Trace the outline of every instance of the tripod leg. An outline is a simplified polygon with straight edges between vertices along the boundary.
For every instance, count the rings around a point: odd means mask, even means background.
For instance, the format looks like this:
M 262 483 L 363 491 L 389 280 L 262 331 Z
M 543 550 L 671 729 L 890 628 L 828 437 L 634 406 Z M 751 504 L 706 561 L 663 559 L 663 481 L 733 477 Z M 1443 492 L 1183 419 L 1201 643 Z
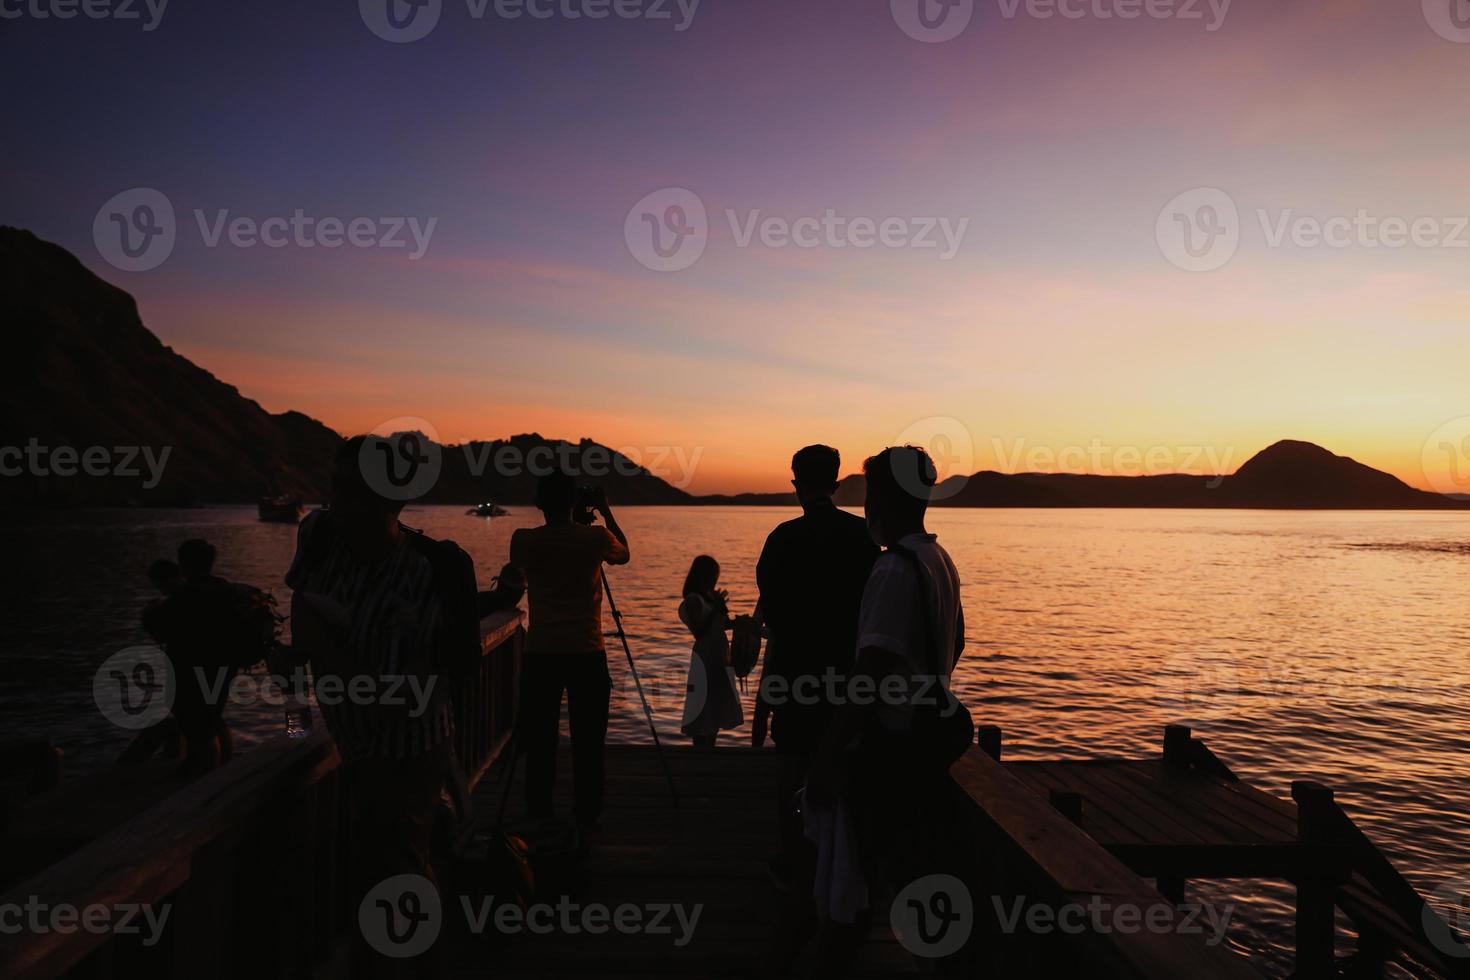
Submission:
M 611 614 L 620 640 L 643 708 L 662 769 L 669 787 L 674 807 L 678 808 L 679 802 L 676 788 L 663 751 L 650 706 L 644 693 L 622 622 L 620 613 L 617 609 L 605 570 L 601 574 L 602 584 L 607 597 Z

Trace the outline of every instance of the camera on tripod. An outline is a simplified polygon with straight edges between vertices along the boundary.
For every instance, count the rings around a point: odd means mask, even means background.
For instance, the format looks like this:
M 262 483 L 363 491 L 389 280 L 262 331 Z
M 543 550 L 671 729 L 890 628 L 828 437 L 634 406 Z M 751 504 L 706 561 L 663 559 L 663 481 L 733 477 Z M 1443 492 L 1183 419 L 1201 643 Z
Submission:
M 600 487 L 578 486 L 576 492 L 574 511 L 575 519 L 579 524 L 589 525 L 595 522 L 595 512 L 599 509 L 606 506 L 606 497 L 605 490 Z

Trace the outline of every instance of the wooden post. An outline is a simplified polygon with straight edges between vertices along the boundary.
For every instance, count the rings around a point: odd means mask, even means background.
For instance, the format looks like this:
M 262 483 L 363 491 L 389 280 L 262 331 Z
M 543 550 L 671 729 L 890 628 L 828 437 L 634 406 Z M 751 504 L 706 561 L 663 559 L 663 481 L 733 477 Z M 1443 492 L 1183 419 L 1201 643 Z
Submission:
M 977 726 L 977 744 L 980 750 L 997 761 L 1001 761 L 1002 741 L 1002 731 L 999 726 L 987 725 Z
M 1075 825 L 1081 827 L 1083 819 L 1083 795 L 1073 791 L 1056 790 L 1049 790 L 1049 801 L 1053 807 Z
M 1164 750 L 1163 757 L 1166 765 L 1179 768 L 1188 768 L 1190 764 L 1192 731 L 1188 726 L 1176 725 L 1167 725 L 1164 731 Z
M 1296 978 L 1332 977 L 1335 970 L 1335 887 L 1328 869 L 1303 865 L 1297 880 L 1296 937 Z M 1294 781 L 1292 785 L 1292 796 L 1298 807 L 1298 840 L 1304 844 L 1325 844 L 1331 841 L 1336 806 L 1332 790 L 1313 781 Z

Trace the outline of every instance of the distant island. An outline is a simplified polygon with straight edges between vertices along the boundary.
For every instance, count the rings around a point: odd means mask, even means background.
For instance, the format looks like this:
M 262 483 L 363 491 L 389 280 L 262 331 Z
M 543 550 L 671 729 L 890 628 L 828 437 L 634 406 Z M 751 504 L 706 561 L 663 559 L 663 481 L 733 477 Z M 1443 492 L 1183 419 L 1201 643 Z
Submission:
M 163 506 L 253 502 L 267 489 L 318 501 L 325 495 L 331 455 L 343 436 L 301 412 L 272 413 L 165 345 L 142 324 L 133 297 L 96 276 L 69 252 L 24 230 L 0 226 L 0 288 L 5 298 L 11 372 L 8 386 L 0 392 L 0 447 L 153 447 L 170 449 L 167 463 L 151 481 L 148 473 L 98 478 L 27 474 L 0 477 L 0 498 L 11 505 L 44 507 L 118 505 Z M 1128 477 L 986 471 L 951 479 L 939 507 L 1084 508 L 1468 509 L 1470 501 L 1414 489 L 1395 477 L 1306 442 L 1285 440 L 1263 450 L 1230 475 L 1171 475 Z M 605 475 L 587 480 L 607 487 L 611 498 L 620 504 L 795 506 L 794 494 L 694 495 L 667 483 L 620 454 L 587 438 L 573 444 L 532 433 L 501 440 L 441 447 L 442 473 L 424 503 L 471 504 L 489 498 L 506 505 L 530 505 L 536 477 L 525 468 L 506 474 L 490 463 L 502 452 L 522 460 L 543 447 L 592 462 Z M 841 481 L 836 500 L 843 506 L 861 505 L 864 479 L 855 474 Z

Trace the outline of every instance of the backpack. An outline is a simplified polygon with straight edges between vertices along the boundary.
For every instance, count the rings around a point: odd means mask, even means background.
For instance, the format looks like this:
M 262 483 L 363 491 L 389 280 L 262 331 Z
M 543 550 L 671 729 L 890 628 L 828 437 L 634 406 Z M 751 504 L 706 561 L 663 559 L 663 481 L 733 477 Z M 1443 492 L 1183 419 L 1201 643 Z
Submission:
M 759 659 L 761 650 L 761 633 L 759 625 L 752 615 L 739 615 L 734 618 L 733 622 L 730 653 L 730 664 L 737 678 L 742 680 L 752 673 Z
M 284 620 L 277 612 L 277 603 L 274 595 L 253 586 L 241 583 L 227 583 L 222 586 L 225 618 L 228 624 L 224 631 L 221 652 L 227 665 L 246 671 L 268 657 L 276 646 L 280 624 Z

